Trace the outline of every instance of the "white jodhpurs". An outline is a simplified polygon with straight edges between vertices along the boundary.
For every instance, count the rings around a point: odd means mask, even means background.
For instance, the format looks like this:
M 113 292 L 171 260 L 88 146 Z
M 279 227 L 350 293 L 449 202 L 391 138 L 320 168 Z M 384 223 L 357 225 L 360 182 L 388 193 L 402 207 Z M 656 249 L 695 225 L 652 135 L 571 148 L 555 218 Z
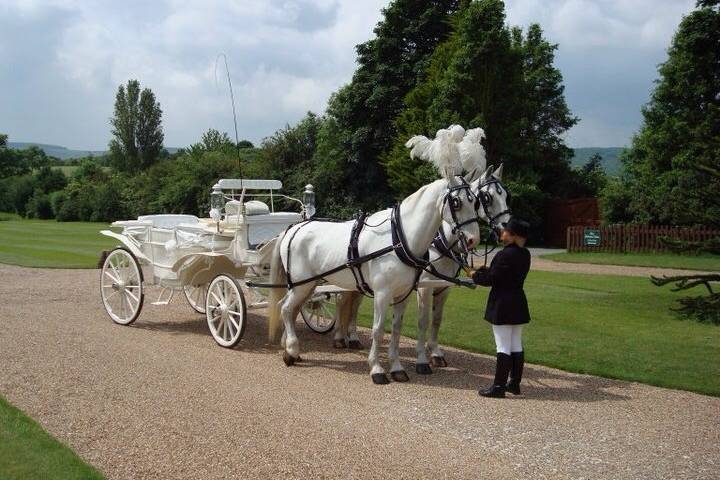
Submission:
M 522 334 L 523 324 L 518 325 L 493 325 L 492 327 L 495 339 L 496 349 L 498 353 L 510 354 L 514 352 L 519 352 L 523 351 L 522 342 Z

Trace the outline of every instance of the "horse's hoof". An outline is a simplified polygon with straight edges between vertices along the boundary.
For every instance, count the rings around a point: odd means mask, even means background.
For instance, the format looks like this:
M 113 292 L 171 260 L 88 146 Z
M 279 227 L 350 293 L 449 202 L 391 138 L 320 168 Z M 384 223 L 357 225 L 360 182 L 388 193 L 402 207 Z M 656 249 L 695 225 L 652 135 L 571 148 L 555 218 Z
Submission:
M 302 356 L 299 356 L 295 358 L 295 362 L 298 363 L 302 362 L 304 360 L 300 357 Z
M 375 374 L 371 374 L 371 377 L 374 384 L 379 385 L 383 385 L 388 384 L 390 383 L 385 373 L 375 373 Z
M 433 373 L 431 368 L 429 364 L 427 363 L 419 363 L 417 364 L 416 365 L 416 373 L 424 375 L 432 374 Z
M 363 344 L 358 340 L 350 340 L 348 346 L 348 348 L 355 350 L 363 350 L 364 348 Z
M 347 348 L 347 345 L 345 339 L 340 339 L 342 340 L 334 340 L 333 344 L 334 348 L 339 349 L 343 349 Z
M 286 350 L 283 354 L 283 360 L 285 364 L 289 367 L 293 365 L 297 362 L 300 361 L 300 357 L 292 357 Z
M 447 363 L 444 357 L 438 356 L 432 356 L 431 359 L 432 366 L 437 367 L 447 367 Z
M 405 371 L 403 370 L 399 371 L 391 372 L 391 378 L 396 382 L 405 382 L 409 381 L 409 377 Z

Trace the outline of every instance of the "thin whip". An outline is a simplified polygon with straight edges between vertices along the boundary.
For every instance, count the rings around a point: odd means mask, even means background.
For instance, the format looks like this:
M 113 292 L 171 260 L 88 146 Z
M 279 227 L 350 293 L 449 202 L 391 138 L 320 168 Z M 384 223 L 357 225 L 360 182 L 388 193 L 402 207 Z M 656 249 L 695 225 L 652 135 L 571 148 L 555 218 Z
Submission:
M 222 57 L 226 68 L 226 72 L 230 93 L 233 117 L 235 138 L 236 142 L 235 141 L 237 156 L 237 165 L 242 187 L 242 173 L 239 140 L 237 124 L 235 102 L 233 89 L 226 56 L 223 52 L 216 57 L 215 72 L 215 82 L 217 88 L 217 70 L 218 60 Z

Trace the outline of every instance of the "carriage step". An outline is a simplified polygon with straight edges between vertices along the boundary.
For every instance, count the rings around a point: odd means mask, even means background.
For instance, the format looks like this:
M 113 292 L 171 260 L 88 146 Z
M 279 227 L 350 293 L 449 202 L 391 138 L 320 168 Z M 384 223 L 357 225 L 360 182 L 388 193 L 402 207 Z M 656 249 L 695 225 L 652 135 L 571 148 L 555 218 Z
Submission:
M 151 305 L 155 305 L 160 306 L 168 305 L 174 297 L 175 290 L 171 288 L 163 287 L 160 292 L 156 301 L 152 302 L 151 301 Z M 162 298 L 165 296 L 167 298 Z

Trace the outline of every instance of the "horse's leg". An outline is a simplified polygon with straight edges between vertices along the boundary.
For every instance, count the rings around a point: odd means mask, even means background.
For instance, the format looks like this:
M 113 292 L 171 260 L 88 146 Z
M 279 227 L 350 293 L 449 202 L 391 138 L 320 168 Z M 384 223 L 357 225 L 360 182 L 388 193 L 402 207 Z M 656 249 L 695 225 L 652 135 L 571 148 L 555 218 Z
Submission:
M 337 317 L 333 332 L 333 344 L 334 348 L 341 349 L 347 348 L 347 342 L 346 340 L 348 325 L 351 321 L 349 317 L 351 314 L 351 304 L 354 293 L 352 292 L 342 292 L 337 295 Z
M 446 367 L 447 363 L 445 359 L 444 352 L 439 348 L 438 341 L 439 329 L 442 321 L 444 306 L 450 293 L 450 288 L 447 288 L 433 297 L 433 318 L 430 333 L 430 338 L 428 344 L 430 350 L 432 365 L 436 367 Z
M 433 288 L 419 288 L 417 292 L 418 312 L 418 329 L 416 347 L 416 372 L 419 374 L 431 374 L 432 370 L 429 364 L 426 352 L 426 334 L 432 308 L 433 300 Z
M 348 346 L 350 349 L 361 350 L 364 348 L 357 333 L 357 324 L 359 309 L 363 299 L 363 294 L 355 293 L 352 300 L 350 315 L 350 320 L 348 334 L 349 339 Z
M 391 298 L 388 292 L 382 291 L 376 291 L 374 299 L 374 318 L 372 332 L 372 345 L 369 352 L 368 361 L 371 371 L 371 378 L 375 384 L 388 384 L 389 381 L 380 363 L 379 356 L 379 352 L 384 336 L 384 324 L 386 312 Z
M 300 308 L 314 291 L 315 284 L 307 284 L 294 287 L 289 290 L 282 302 L 280 310 L 285 330 L 285 350 L 283 356 L 283 360 L 287 366 L 291 366 L 300 359 L 299 350 L 299 342 L 295 330 L 295 320 Z
M 406 308 L 409 296 L 393 306 L 393 317 L 391 339 L 389 347 L 389 360 L 391 365 L 391 369 L 390 373 L 393 380 L 399 382 L 407 382 L 409 378 L 400 361 L 399 356 L 399 346 L 404 313 Z

